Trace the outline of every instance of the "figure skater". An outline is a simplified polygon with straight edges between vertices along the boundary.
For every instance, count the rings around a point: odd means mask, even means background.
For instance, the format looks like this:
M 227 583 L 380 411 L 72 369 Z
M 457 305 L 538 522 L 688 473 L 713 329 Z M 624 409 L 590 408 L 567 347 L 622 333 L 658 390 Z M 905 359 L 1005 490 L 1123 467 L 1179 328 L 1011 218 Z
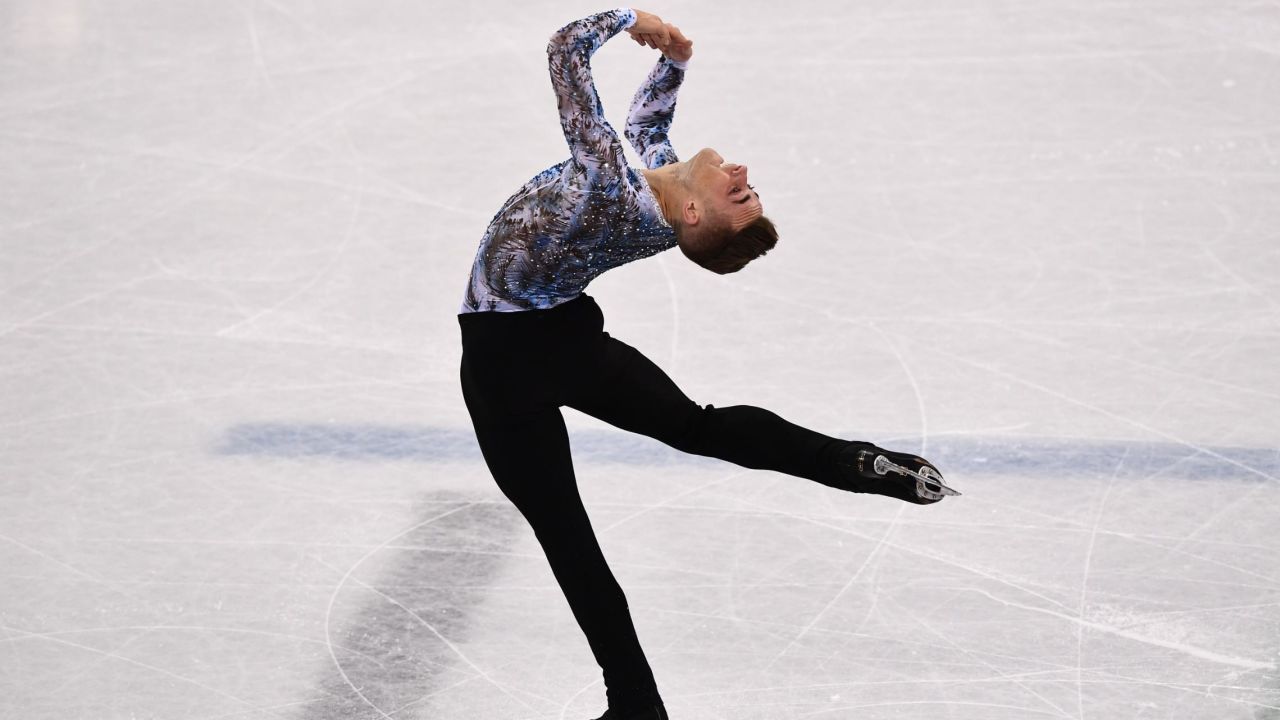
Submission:
M 571 158 L 536 175 L 504 203 L 483 235 L 459 316 L 463 348 L 460 374 L 464 397 L 483 456 L 499 488 L 530 524 L 603 673 L 608 709 L 599 720 L 666 720 L 666 711 L 634 628 L 625 597 L 602 554 L 578 492 L 561 406 L 568 406 L 628 431 L 646 435 L 684 452 L 717 458 L 749 468 L 775 470 L 849 492 L 881 494 L 917 504 L 930 504 L 951 493 L 934 467 L 922 458 L 818 434 L 755 406 L 701 407 L 686 396 L 662 370 L 634 348 L 604 333 L 602 311 L 584 289 L 600 273 L 676 246 L 696 264 L 720 274 L 735 272 L 776 245 L 777 234 L 748 178 L 747 166 L 727 162 L 710 147 L 680 162 L 667 138 L 677 97 L 694 45 L 678 28 L 643 10 L 618 9 L 583 18 L 554 32 L 547 47 L 550 74 Z M 638 170 L 628 166 L 619 138 L 604 117 L 591 72 L 590 57 L 605 42 L 625 29 L 638 44 L 661 51 L 661 56 L 633 99 L 624 133 L 646 166 Z

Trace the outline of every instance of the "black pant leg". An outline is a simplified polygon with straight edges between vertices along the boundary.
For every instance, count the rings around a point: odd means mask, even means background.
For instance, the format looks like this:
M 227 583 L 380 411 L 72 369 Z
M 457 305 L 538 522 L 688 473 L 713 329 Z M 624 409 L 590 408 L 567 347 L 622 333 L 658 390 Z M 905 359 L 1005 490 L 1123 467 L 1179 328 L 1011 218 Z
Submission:
M 637 638 L 624 593 L 608 567 L 580 497 L 573 468 L 568 437 L 559 407 L 546 401 L 554 393 L 543 383 L 510 382 L 513 373 L 528 374 L 529 365 L 505 367 L 490 357 L 472 367 L 464 357 L 462 376 L 463 391 L 484 459 L 499 488 L 529 522 L 603 674 L 609 706 L 619 710 L 662 705 L 652 672 Z M 494 388 L 502 390 L 500 398 L 494 395 Z
M 702 407 L 686 396 L 664 371 L 633 347 L 602 332 L 590 357 L 596 360 L 566 404 L 622 429 L 652 437 L 684 452 L 721 459 L 744 467 L 777 471 L 843 489 L 849 488 L 836 464 L 836 455 L 849 442 L 822 434 L 787 421 L 769 410 L 747 405 L 717 408 L 712 405 Z

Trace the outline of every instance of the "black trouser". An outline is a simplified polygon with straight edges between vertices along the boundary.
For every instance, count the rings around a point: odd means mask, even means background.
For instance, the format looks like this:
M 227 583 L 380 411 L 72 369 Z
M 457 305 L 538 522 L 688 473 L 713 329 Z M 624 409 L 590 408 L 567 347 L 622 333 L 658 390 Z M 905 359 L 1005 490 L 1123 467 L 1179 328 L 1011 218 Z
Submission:
M 842 488 L 834 457 L 847 442 L 799 427 L 764 409 L 748 406 L 702 408 L 687 397 L 662 370 L 635 349 L 603 332 L 603 315 L 593 299 L 585 295 L 549 310 L 460 314 L 463 344 L 461 384 L 483 456 L 498 486 L 529 522 L 603 673 L 610 707 L 618 710 L 661 703 L 651 671 L 637 638 L 624 595 L 605 561 L 578 493 L 561 406 L 569 406 L 622 429 L 650 436 L 684 452 L 718 458 L 749 468 L 774 470 Z

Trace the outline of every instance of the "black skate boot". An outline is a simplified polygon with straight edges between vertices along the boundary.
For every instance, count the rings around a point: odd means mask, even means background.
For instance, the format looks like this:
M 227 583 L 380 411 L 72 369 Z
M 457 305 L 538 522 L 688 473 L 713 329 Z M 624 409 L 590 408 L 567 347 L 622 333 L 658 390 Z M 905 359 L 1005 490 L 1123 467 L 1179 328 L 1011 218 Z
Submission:
M 918 456 L 888 451 L 866 442 L 850 442 L 840 453 L 837 460 L 839 466 L 849 472 L 846 478 L 852 492 L 879 494 L 918 504 L 932 504 L 947 496 L 959 496 L 959 492 L 945 485 L 941 473 L 928 461 Z
M 596 720 L 669 720 L 668 716 L 663 705 L 658 704 L 650 706 L 626 711 L 620 711 L 612 709 L 608 710 Z

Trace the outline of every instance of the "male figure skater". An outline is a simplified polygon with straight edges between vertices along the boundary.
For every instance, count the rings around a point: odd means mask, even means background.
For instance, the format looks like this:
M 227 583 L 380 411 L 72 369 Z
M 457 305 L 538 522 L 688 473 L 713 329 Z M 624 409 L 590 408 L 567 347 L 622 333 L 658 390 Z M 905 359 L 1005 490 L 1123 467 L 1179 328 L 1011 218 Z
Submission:
M 854 493 L 878 493 L 921 505 L 936 502 L 951 491 L 931 464 L 919 457 L 886 451 L 869 443 L 837 439 L 794 425 L 769 411 L 751 406 L 701 407 L 686 396 L 665 373 L 634 348 L 604 333 L 602 311 L 583 288 L 601 272 L 676 246 L 693 261 L 719 274 L 735 272 L 773 247 L 778 237 L 748 179 L 748 170 L 707 148 L 681 163 L 666 136 L 693 45 L 677 28 L 646 12 L 619 8 L 573 22 L 553 34 L 547 47 L 550 73 L 571 158 L 538 174 L 506 201 L 489 225 L 478 250 L 459 316 L 463 346 L 461 386 L 483 456 L 498 486 L 529 522 L 604 675 L 608 708 L 600 720 L 666 720 L 667 714 L 634 629 L 624 594 L 606 564 L 577 490 L 561 406 L 568 406 L 626 430 L 647 435 L 685 452 L 719 458 L 745 467 L 779 471 Z M 625 133 L 647 168 L 629 168 L 619 139 L 604 117 L 588 60 L 604 42 L 625 29 L 638 43 L 663 52 L 632 103 Z

